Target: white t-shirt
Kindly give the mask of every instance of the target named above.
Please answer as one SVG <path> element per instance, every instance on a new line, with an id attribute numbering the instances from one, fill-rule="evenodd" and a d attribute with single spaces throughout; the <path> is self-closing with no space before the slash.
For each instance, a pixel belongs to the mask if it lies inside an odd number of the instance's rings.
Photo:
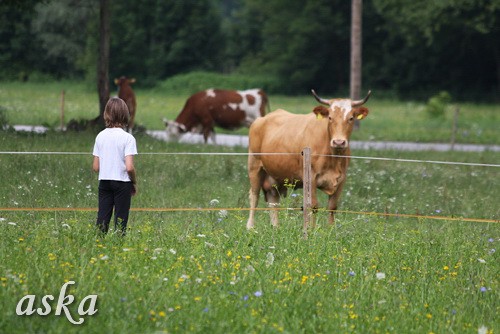
<path id="1" fill-rule="evenodd" d="M 131 181 L 126 169 L 125 160 L 125 156 L 130 155 L 137 155 L 136 139 L 132 135 L 120 128 L 106 128 L 97 135 L 93 151 L 93 155 L 99 157 L 99 180 Z"/>

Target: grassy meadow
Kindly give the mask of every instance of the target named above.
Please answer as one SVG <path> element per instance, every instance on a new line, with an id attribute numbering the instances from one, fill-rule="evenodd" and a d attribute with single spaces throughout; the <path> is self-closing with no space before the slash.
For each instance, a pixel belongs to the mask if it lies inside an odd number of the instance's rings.
<path id="1" fill-rule="evenodd" d="M 129 232 L 124 239 L 112 233 L 102 237 L 96 234 L 97 176 L 91 170 L 91 151 L 96 133 L 89 131 L 79 133 L 51 131 L 43 135 L 0 131 L 1 152 L 67 152 L 63 154 L 0 154 L 0 333 L 419 333 L 499 333 L 498 315 L 500 311 L 498 244 L 500 240 L 498 195 L 500 191 L 499 167 L 451 165 L 352 159 L 335 226 L 327 226 L 327 213 L 319 211 L 317 229 L 310 229 L 308 239 L 302 239 L 302 211 L 285 209 L 302 206 L 302 191 L 291 189 L 291 195 L 283 200 L 279 228 L 271 228 L 266 210 L 257 213 L 255 230 L 247 231 L 248 184 L 245 149 L 164 143 L 139 132 L 136 136 L 139 153 L 135 160 L 139 183 L 139 194 L 133 198 Z M 1 83 L 0 104 L 11 124 L 39 124 L 58 126 L 60 89 L 66 89 L 66 119 L 95 117 L 97 98 L 92 90 L 81 85 Z M 355 135 L 358 139 L 448 141 L 450 126 L 427 123 L 421 104 L 377 100 L 375 91 L 368 105 L 372 112 Z M 185 100 L 153 89 L 138 92 L 138 123 L 150 129 L 162 129 L 161 116 L 174 116 Z M 498 107 L 470 105 L 470 111 L 462 105 L 460 129 L 469 131 L 468 143 L 500 144 L 492 125 L 498 118 Z M 497 153 L 356 151 L 354 155 L 363 156 L 494 164 L 500 164 L 500 157 Z M 84 324 L 72 325 L 65 314 L 54 314 L 62 285 L 74 281 L 67 294 L 75 295 L 75 302 L 68 307 L 73 319 L 79 320 L 78 305 L 87 295 L 98 295 L 97 314 L 84 316 Z M 49 315 L 17 316 L 15 307 L 25 295 L 36 295 L 35 307 L 42 307 L 42 296 L 54 295 Z M 271 108 L 282 107 L 299 112 L 315 105 L 309 97 L 272 97 Z M 413 214 L 451 218 L 447 219 L 386 217 L 355 212 Z M 389 119 L 393 127 L 383 128 L 382 117 Z M 497 220 L 493 222 L 468 221 L 464 218 Z M 320 195 L 320 203 L 326 207 L 326 196 Z"/>
<path id="2" fill-rule="evenodd" d="M 446 110 L 444 117 L 438 118 L 429 117 L 425 110 L 425 102 L 409 101 L 405 102 L 392 99 L 382 92 L 373 91 L 370 99 L 366 105 L 370 110 L 369 119 L 362 121 L 362 130 L 353 134 L 353 140 L 437 142 L 450 142 L 455 108 L 459 107 L 459 113 L 456 136 L 456 142 L 461 143 L 493 144 L 500 145 L 500 136 L 498 136 L 498 124 L 500 124 L 500 104 L 462 103 L 451 104 Z M 83 83 L 63 81 L 59 82 L 39 83 L 0 82 L 0 112 L 4 112 L 9 124 L 46 125 L 50 127 L 60 127 L 61 91 L 65 91 L 65 121 L 96 118 L 98 111 L 98 102 L 96 88 Z M 189 96 L 202 87 L 194 86 L 189 90 L 180 88 L 178 84 L 165 84 L 149 89 L 136 89 L 137 105 L 136 123 L 150 130 L 164 130 L 163 118 L 175 119 Z M 305 91 L 303 96 L 277 96 L 273 95 L 269 97 L 271 110 L 282 108 L 294 113 L 310 113 L 317 103 L 310 93 Z M 249 130 L 241 129 L 235 133 L 246 134 Z M 343 96 L 330 96 L 317 92 L 323 96 L 329 98 Z M 117 87 L 111 86 L 112 94 Z"/>

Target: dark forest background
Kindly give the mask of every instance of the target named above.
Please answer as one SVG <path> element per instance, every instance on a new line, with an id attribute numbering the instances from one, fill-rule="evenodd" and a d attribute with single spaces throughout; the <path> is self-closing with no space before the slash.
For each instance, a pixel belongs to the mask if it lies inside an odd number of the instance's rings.
<path id="1" fill-rule="evenodd" d="M 347 0 L 121 0 L 111 2 L 110 79 L 121 75 L 139 78 L 137 87 L 150 87 L 173 76 L 196 71 L 204 71 L 261 77 L 264 88 L 272 93 L 289 94 L 307 94 L 312 86 L 325 94 L 349 91 L 349 75 L 351 2 Z M 407 98 L 423 98 L 438 91 L 447 90 L 456 100 L 498 100 L 500 95 L 500 0 L 448 0 L 432 1 L 396 0 L 364 0 L 363 5 L 363 86 Z M 94 0 L 60 0 L 16 1 L 0 0 L 0 81 L 70 79 L 95 82 L 99 35 L 99 2 Z"/>

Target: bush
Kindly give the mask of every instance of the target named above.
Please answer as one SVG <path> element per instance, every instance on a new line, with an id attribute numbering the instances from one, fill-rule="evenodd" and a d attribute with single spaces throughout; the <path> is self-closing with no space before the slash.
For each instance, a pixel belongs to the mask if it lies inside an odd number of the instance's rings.
<path id="1" fill-rule="evenodd" d="M 446 109 L 452 101 L 451 97 L 449 93 L 445 91 L 442 91 L 436 95 L 432 96 L 428 101 L 425 109 L 428 115 L 432 118 L 440 118 L 444 117 Z"/>
<path id="2" fill-rule="evenodd" d="M 197 71 L 171 77 L 160 83 L 157 88 L 170 93 L 183 94 L 191 94 L 209 88 L 243 90 L 253 88 L 261 88 L 268 93 L 274 93 L 277 91 L 279 83 L 275 78 L 267 76 L 255 76 L 236 74 L 227 75 L 223 74 L 210 72 Z"/>

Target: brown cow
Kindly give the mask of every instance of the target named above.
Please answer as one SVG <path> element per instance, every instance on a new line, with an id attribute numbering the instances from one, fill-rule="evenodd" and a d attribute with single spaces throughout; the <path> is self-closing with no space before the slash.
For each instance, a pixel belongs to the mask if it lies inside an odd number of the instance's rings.
<path id="1" fill-rule="evenodd" d="M 114 84 L 118 86 L 118 97 L 125 101 L 128 107 L 130 116 L 129 123 L 127 127 L 128 132 L 131 133 L 134 126 L 134 122 L 136 111 L 136 100 L 134 92 L 130 85 L 137 81 L 133 78 L 128 78 L 122 75 L 122 77 L 114 79 Z"/>
<path id="2" fill-rule="evenodd" d="M 247 229 L 254 228 L 254 217 L 261 188 L 270 207 L 276 206 L 279 202 L 280 194 L 286 196 L 287 189 L 285 182 L 302 188 L 303 166 L 302 149 L 308 146 L 311 150 L 312 207 L 315 212 L 318 205 L 316 187 L 328 195 L 329 224 L 333 224 L 334 220 L 333 210 L 336 210 L 341 191 L 345 181 L 349 162 L 349 158 L 337 157 L 331 155 L 350 156 L 349 140 L 353 127 L 355 119 L 361 119 L 367 116 L 369 110 L 362 106 L 368 99 L 371 92 L 362 100 L 356 101 L 348 99 L 332 99 L 328 100 L 318 97 L 313 89 L 313 93 L 317 101 L 328 106 L 316 106 L 312 113 L 304 115 L 292 114 L 284 110 L 279 109 L 255 121 L 250 128 L 249 135 L 249 146 L 248 169 L 250 184 L 250 212 L 247 224 Z M 271 210 L 271 221 L 274 227 L 278 225 L 277 210 Z M 280 153 L 274 155 L 265 153 Z"/>
<path id="3" fill-rule="evenodd" d="M 174 121 L 163 120 L 166 126 L 167 136 L 171 139 L 178 139 L 182 133 L 191 132 L 202 133 L 206 144 L 210 136 L 215 143 L 215 137 L 214 126 L 218 126 L 222 128 L 232 130 L 240 128 L 244 126 L 249 127 L 257 118 L 265 115 L 266 108 L 269 104 L 267 96 L 263 90 L 259 89 L 252 89 L 241 91 L 212 89 L 208 89 L 197 93 L 189 97 L 180 113 Z"/>

